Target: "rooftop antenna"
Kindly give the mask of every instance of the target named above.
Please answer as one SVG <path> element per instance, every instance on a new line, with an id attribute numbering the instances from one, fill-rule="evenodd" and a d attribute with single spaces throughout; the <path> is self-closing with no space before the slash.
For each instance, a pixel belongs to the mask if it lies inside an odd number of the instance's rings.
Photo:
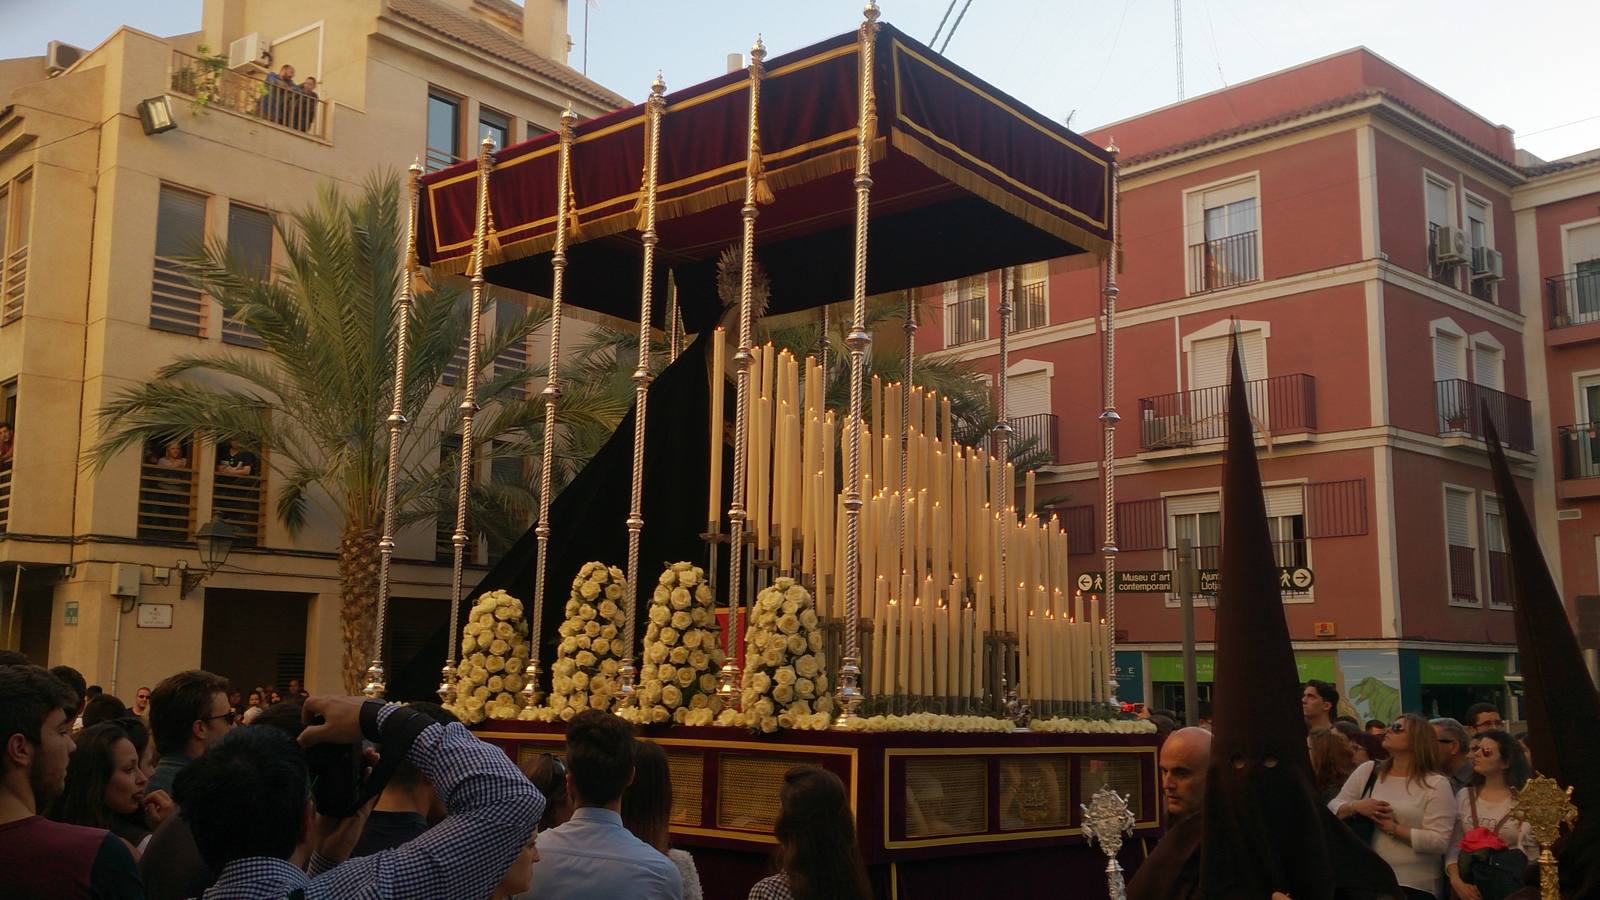
<path id="1" fill-rule="evenodd" d="M 1185 93 L 1183 38 L 1183 32 L 1181 6 L 1182 0 L 1174 0 L 1175 46 L 1176 63 L 1177 97 L 1180 101 L 1184 99 Z"/>

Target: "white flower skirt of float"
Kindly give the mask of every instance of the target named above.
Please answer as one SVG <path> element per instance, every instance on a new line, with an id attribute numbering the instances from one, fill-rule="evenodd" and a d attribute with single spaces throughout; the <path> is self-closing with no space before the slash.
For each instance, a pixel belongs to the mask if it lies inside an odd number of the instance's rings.
<path id="1" fill-rule="evenodd" d="M 722 710 L 715 724 L 730 726 L 744 726 L 762 733 L 773 733 L 780 728 L 823 729 L 831 727 L 833 702 L 828 693 L 823 637 L 810 592 L 790 577 L 780 577 L 758 594 L 752 610 L 746 642 L 743 680 L 742 711 Z"/>
<path id="2" fill-rule="evenodd" d="M 623 649 L 621 638 L 625 616 L 621 606 L 624 588 L 624 573 L 619 569 L 596 561 L 583 565 L 575 579 L 565 608 L 566 620 L 559 629 L 560 640 L 556 659 L 551 668 L 552 686 L 548 706 L 543 709 L 525 709 L 518 718 L 538 721 L 569 720 L 583 709 L 610 710 L 619 685 L 618 672 Z"/>
<path id="3" fill-rule="evenodd" d="M 520 690 L 523 686 L 523 674 L 529 656 L 528 629 L 522 602 L 502 589 L 483 594 L 470 610 L 461 639 L 461 660 L 456 687 L 456 703 L 446 707 L 465 724 L 476 724 L 486 719 L 514 719 L 522 710 Z"/>
<path id="4" fill-rule="evenodd" d="M 1061 718 L 1060 718 L 1043 720 L 1033 719 L 1029 724 L 1029 730 L 1047 733 L 1116 734 L 1153 734 L 1157 730 L 1155 724 L 1148 720 L 1140 719 Z"/>
<path id="5" fill-rule="evenodd" d="M 706 582 L 704 570 L 686 561 L 671 564 L 659 577 L 649 608 L 637 705 L 620 711 L 619 716 L 638 724 L 665 724 L 712 725 L 717 679 L 725 655 L 718 645 L 713 592 Z"/>

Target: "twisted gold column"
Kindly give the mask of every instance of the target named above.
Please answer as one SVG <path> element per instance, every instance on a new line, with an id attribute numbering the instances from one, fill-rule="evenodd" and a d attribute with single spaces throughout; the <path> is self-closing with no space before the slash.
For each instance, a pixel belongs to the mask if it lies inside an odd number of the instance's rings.
<path id="1" fill-rule="evenodd" d="M 648 141 L 645 161 L 643 227 L 641 237 L 643 253 L 643 275 L 640 305 L 638 360 L 633 377 L 635 388 L 635 412 L 630 509 L 626 524 L 628 531 L 627 562 L 627 586 L 625 590 L 624 654 L 619 669 L 619 703 L 624 707 L 633 704 L 635 697 L 636 612 L 639 600 L 639 549 L 643 524 L 642 499 L 648 388 L 651 381 L 650 350 L 654 268 L 658 238 L 656 230 L 656 209 L 661 119 L 665 110 L 665 83 L 658 72 L 646 104 Z"/>
<path id="2" fill-rule="evenodd" d="M 443 679 L 439 691 L 442 701 L 451 702 L 455 696 L 454 682 L 459 638 L 455 632 L 462 592 L 463 569 L 468 541 L 468 502 L 472 477 L 473 449 L 473 421 L 478 408 L 476 400 L 481 336 L 481 314 L 485 292 L 484 272 L 489 228 L 489 177 L 494 165 L 492 139 L 486 137 L 480 144 L 477 181 L 477 205 L 473 246 L 468 350 L 463 397 L 460 407 L 462 420 L 455 527 L 452 537 L 451 607 L 447 635 L 449 639 L 447 663 L 442 672 Z"/>
<path id="3" fill-rule="evenodd" d="M 404 270 L 396 303 L 395 362 L 392 407 L 388 419 L 389 441 L 384 500 L 383 532 L 379 542 L 380 568 L 373 654 L 367 672 L 368 680 L 362 692 L 368 697 L 382 699 L 386 691 L 383 651 L 390 588 L 392 559 L 395 546 L 395 525 L 396 483 L 398 479 L 401 433 L 408 423 L 403 410 L 407 370 L 409 329 L 414 287 L 414 275 L 418 265 L 416 229 L 419 198 L 419 180 L 422 173 L 422 166 L 415 161 L 409 169 L 407 187 L 407 220 Z"/>
<path id="4" fill-rule="evenodd" d="M 1002 523 L 999 529 L 996 590 L 999 597 L 1008 596 L 1008 537 L 1017 520 L 1010 510 L 1013 503 L 1007 472 L 1011 429 L 1007 406 L 1009 344 L 1015 272 L 1012 266 L 1001 270 L 997 372 L 995 377 L 997 414 L 991 441 L 993 456 L 993 499 Z M 1011 669 L 1012 648 L 1019 645 L 1007 645 L 999 664 L 1000 682 L 997 688 L 997 698 L 1002 704 L 1009 703 L 1011 690 L 1020 692 L 1021 659 L 1017 655 L 1017 682 L 1006 689 L 1006 678 Z"/>
<path id="5" fill-rule="evenodd" d="M 745 505 L 745 473 L 749 443 L 750 369 L 753 334 L 754 241 L 760 156 L 759 101 L 766 51 L 759 36 L 750 52 L 749 81 L 749 136 L 745 184 L 745 198 L 742 209 L 739 345 L 733 359 L 736 372 L 736 413 L 730 510 L 730 540 L 728 594 L 729 610 L 725 637 L 725 661 L 720 673 L 719 693 L 725 708 L 738 708 L 740 704 L 740 669 L 737 660 L 740 614 L 742 605 L 745 525 L 747 516 Z"/>
<path id="6" fill-rule="evenodd" d="M 855 235 L 852 311 L 852 327 L 845 341 L 850 355 L 849 441 L 847 448 L 845 487 L 845 570 L 843 576 L 845 606 L 845 646 L 838 687 L 839 715 L 834 727 L 848 727 L 863 699 L 859 684 L 860 515 L 862 506 L 860 472 L 864 360 L 872 338 L 866 327 L 866 281 L 869 208 L 872 179 L 870 173 L 872 144 L 876 127 L 874 84 L 874 53 L 879 11 L 875 0 L 868 0 L 858 35 L 860 63 L 860 90 L 857 141 Z"/>
<path id="7" fill-rule="evenodd" d="M 577 117 L 570 104 L 560 116 L 558 172 L 557 215 L 552 267 L 553 272 L 549 345 L 546 384 L 541 393 L 545 402 L 542 434 L 539 509 L 536 531 L 535 587 L 532 601 L 531 646 L 522 695 L 527 705 L 537 706 L 542 697 L 539 687 L 542 628 L 550 522 L 552 475 L 557 409 L 561 393 L 559 382 L 561 329 L 563 314 L 564 277 L 567 264 L 566 251 L 569 224 L 567 213 L 571 191 L 570 154 Z"/>

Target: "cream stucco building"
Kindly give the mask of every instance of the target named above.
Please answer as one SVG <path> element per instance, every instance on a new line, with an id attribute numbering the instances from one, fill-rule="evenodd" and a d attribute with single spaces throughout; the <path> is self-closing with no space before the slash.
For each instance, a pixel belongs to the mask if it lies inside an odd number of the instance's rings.
<path id="1" fill-rule="evenodd" d="M 140 383 L 176 356 L 210 349 L 253 355 L 252 336 L 172 275 L 172 248 L 205 233 L 267 261 L 275 249 L 269 215 L 306 204 L 324 182 L 354 189 L 377 170 L 400 172 L 418 157 L 433 168 L 472 154 L 481 136 L 512 144 L 552 128 L 568 102 L 586 117 L 627 103 L 567 66 L 566 0 L 451 0 L 204 0 L 202 31 L 166 38 L 123 27 L 87 53 L 0 61 L 0 367 L 4 420 L 15 424 L 14 451 L 0 473 L 1 642 L 48 664 L 67 663 L 122 698 L 180 668 L 203 665 L 246 684 L 278 683 L 303 673 L 311 690 L 339 686 L 337 523 L 325 515 L 293 538 L 271 512 L 275 489 L 270 465 L 250 476 L 218 475 L 219 448 L 189 443 L 161 465 L 162 447 L 127 453 L 93 476 L 80 463 L 97 432 L 96 411 L 125 386 Z M 402 535 L 395 572 L 394 659 L 440 618 L 451 580 L 449 560 L 436 561 L 436 530 L 425 526 Z M 251 535 L 207 581 L 182 596 L 182 566 L 201 570 L 194 532 L 218 515 Z M 315 76 L 317 95 L 277 93 L 262 78 L 290 64 L 297 80 Z M 141 118 L 141 102 L 165 97 L 175 128 L 153 134 Z"/>

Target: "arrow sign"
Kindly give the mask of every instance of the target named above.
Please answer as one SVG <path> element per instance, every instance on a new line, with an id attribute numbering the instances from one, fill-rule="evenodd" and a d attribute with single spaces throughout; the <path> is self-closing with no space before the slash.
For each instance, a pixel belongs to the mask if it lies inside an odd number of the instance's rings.
<path id="1" fill-rule="evenodd" d="M 1077 577 L 1076 584 L 1079 591 L 1087 593 L 1104 593 L 1105 581 L 1103 572 L 1084 572 Z"/>

